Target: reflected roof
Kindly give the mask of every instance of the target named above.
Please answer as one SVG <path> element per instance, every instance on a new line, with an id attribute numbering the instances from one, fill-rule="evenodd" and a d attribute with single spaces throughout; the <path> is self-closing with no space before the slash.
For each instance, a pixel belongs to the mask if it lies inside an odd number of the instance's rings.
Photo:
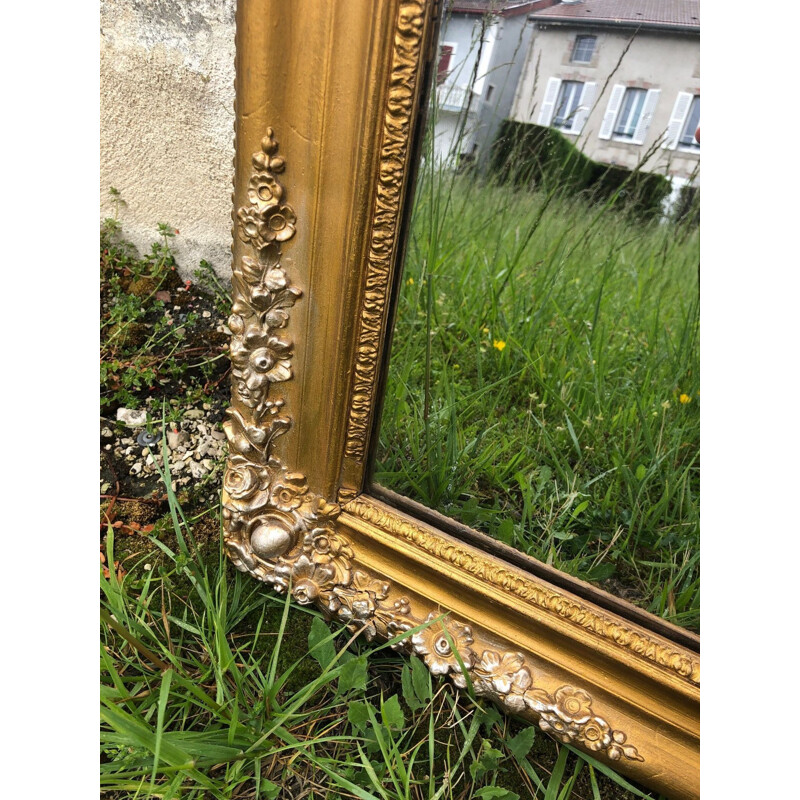
<path id="1" fill-rule="evenodd" d="M 695 28 L 699 31 L 700 23 L 699 0 L 582 0 L 578 2 L 562 3 L 531 13 L 532 18 L 545 21 L 617 23 L 638 23 L 648 27 L 670 27 Z"/>

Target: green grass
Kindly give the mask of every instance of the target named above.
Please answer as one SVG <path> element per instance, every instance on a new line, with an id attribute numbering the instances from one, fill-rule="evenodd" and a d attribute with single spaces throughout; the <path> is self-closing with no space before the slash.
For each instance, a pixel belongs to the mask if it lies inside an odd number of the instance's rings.
<path id="1" fill-rule="evenodd" d="M 504 716 L 486 702 L 474 702 L 431 675 L 419 659 L 402 660 L 385 644 L 368 644 L 341 627 L 330 628 L 317 613 L 279 598 L 254 579 L 235 571 L 221 551 L 218 510 L 186 516 L 165 475 L 170 510 L 149 539 L 116 538 L 110 526 L 103 541 L 106 564 L 123 564 L 101 578 L 101 796 L 108 798 L 360 798 L 364 800 L 512 800 L 625 799 L 648 796 L 590 757 L 557 744 L 535 729 Z"/>
<path id="2" fill-rule="evenodd" d="M 613 207 L 615 199 L 599 205 L 544 186 L 535 191 L 519 191 L 423 164 L 417 192 L 395 329 L 374 480 L 476 528 L 566 572 L 598 584 L 678 624 L 697 630 L 699 623 L 699 235 L 696 228 L 638 221 Z"/>

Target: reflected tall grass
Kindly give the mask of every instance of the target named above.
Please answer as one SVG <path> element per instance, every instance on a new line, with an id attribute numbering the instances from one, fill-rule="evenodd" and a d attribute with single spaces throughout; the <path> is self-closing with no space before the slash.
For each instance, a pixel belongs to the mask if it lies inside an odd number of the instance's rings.
<path id="1" fill-rule="evenodd" d="M 603 586 L 678 624 L 697 629 L 699 622 L 699 235 L 696 228 L 640 220 L 614 208 L 616 199 L 593 205 L 584 197 L 570 197 L 556 187 L 519 191 L 432 165 L 421 170 L 400 297 L 375 475 L 377 482 L 476 527 L 560 569 Z"/>

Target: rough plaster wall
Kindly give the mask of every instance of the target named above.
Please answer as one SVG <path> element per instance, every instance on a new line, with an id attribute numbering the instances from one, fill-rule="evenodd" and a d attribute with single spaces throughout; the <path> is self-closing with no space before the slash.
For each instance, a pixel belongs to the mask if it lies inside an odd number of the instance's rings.
<path id="1" fill-rule="evenodd" d="M 234 25 L 235 0 L 102 0 L 101 13 L 101 218 L 114 215 L 108 192 L 110 185 L 118 188 L 127 204 L 119 214 L 125 236 L 144 253 L 157 238 L 157 224 L 164 221 L 180 231 L 172 243 L 181 272 L 189 278 L 202 258 L 210 262 L 221 277 L 230 277 L 231 211 L 231 181 L 233 173 Z"/>

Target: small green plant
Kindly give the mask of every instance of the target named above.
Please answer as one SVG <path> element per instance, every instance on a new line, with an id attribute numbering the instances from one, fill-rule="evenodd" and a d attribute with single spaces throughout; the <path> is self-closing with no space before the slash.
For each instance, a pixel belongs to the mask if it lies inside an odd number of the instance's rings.
<path id="1" fill-rule="evenodd" d="M 228 315 L 230 312 L 230 292 L 222 283 L 210 263 L 204 259 L 200 261 L 199 268 L 195 270 L 194 275 L 196 282 L 204 291 L 208 292 L 214 296 L 215 304 L 221 315 Z"/>
<path id="2" fill-rule="evenodd" d="M 114 207 L 114 216 L 103 220 L 101 227 L 101 249 L 118 243 L 117 241 L 121 234 L 121 225 L 119 221 L 119 214 L 120 208 L 124 207 L 128 204 L 122 199 L 121 193 L 112 185 L 109 189 L 109 194 L 112 199 L 112 203 Z"/>
<path id="3" fill-rule="evenodd" d="M 224 350 L 225 337 L 213 330 L 203 334 L 202 318 L 193 305 L 204 303 L 215 308 L 217 317 L 222 317 L 229 308 L 229 301 L 218 281 L 211 296 L 195 286 L 190 295 L 184 291 L 192 285 L 181 282 L 170 243 L 177 232 L 172 226 L 160 222 L 157 229 L 161 240 L 154 243 L 149 254 L 139 258 L 130 244 L 121 239 L 116 218 L 104 221 L 101 230 L 101 409 L 112 412 L 118 406 L 137 406 L 149 397 L 182 394 L 186 403 L 209 402 L 225 371 L 226 354 Z M 214 275 L 210 265 L 204 262 L 204 276 Z M 176 311 L 175 302 L 182 303 Z"/>

